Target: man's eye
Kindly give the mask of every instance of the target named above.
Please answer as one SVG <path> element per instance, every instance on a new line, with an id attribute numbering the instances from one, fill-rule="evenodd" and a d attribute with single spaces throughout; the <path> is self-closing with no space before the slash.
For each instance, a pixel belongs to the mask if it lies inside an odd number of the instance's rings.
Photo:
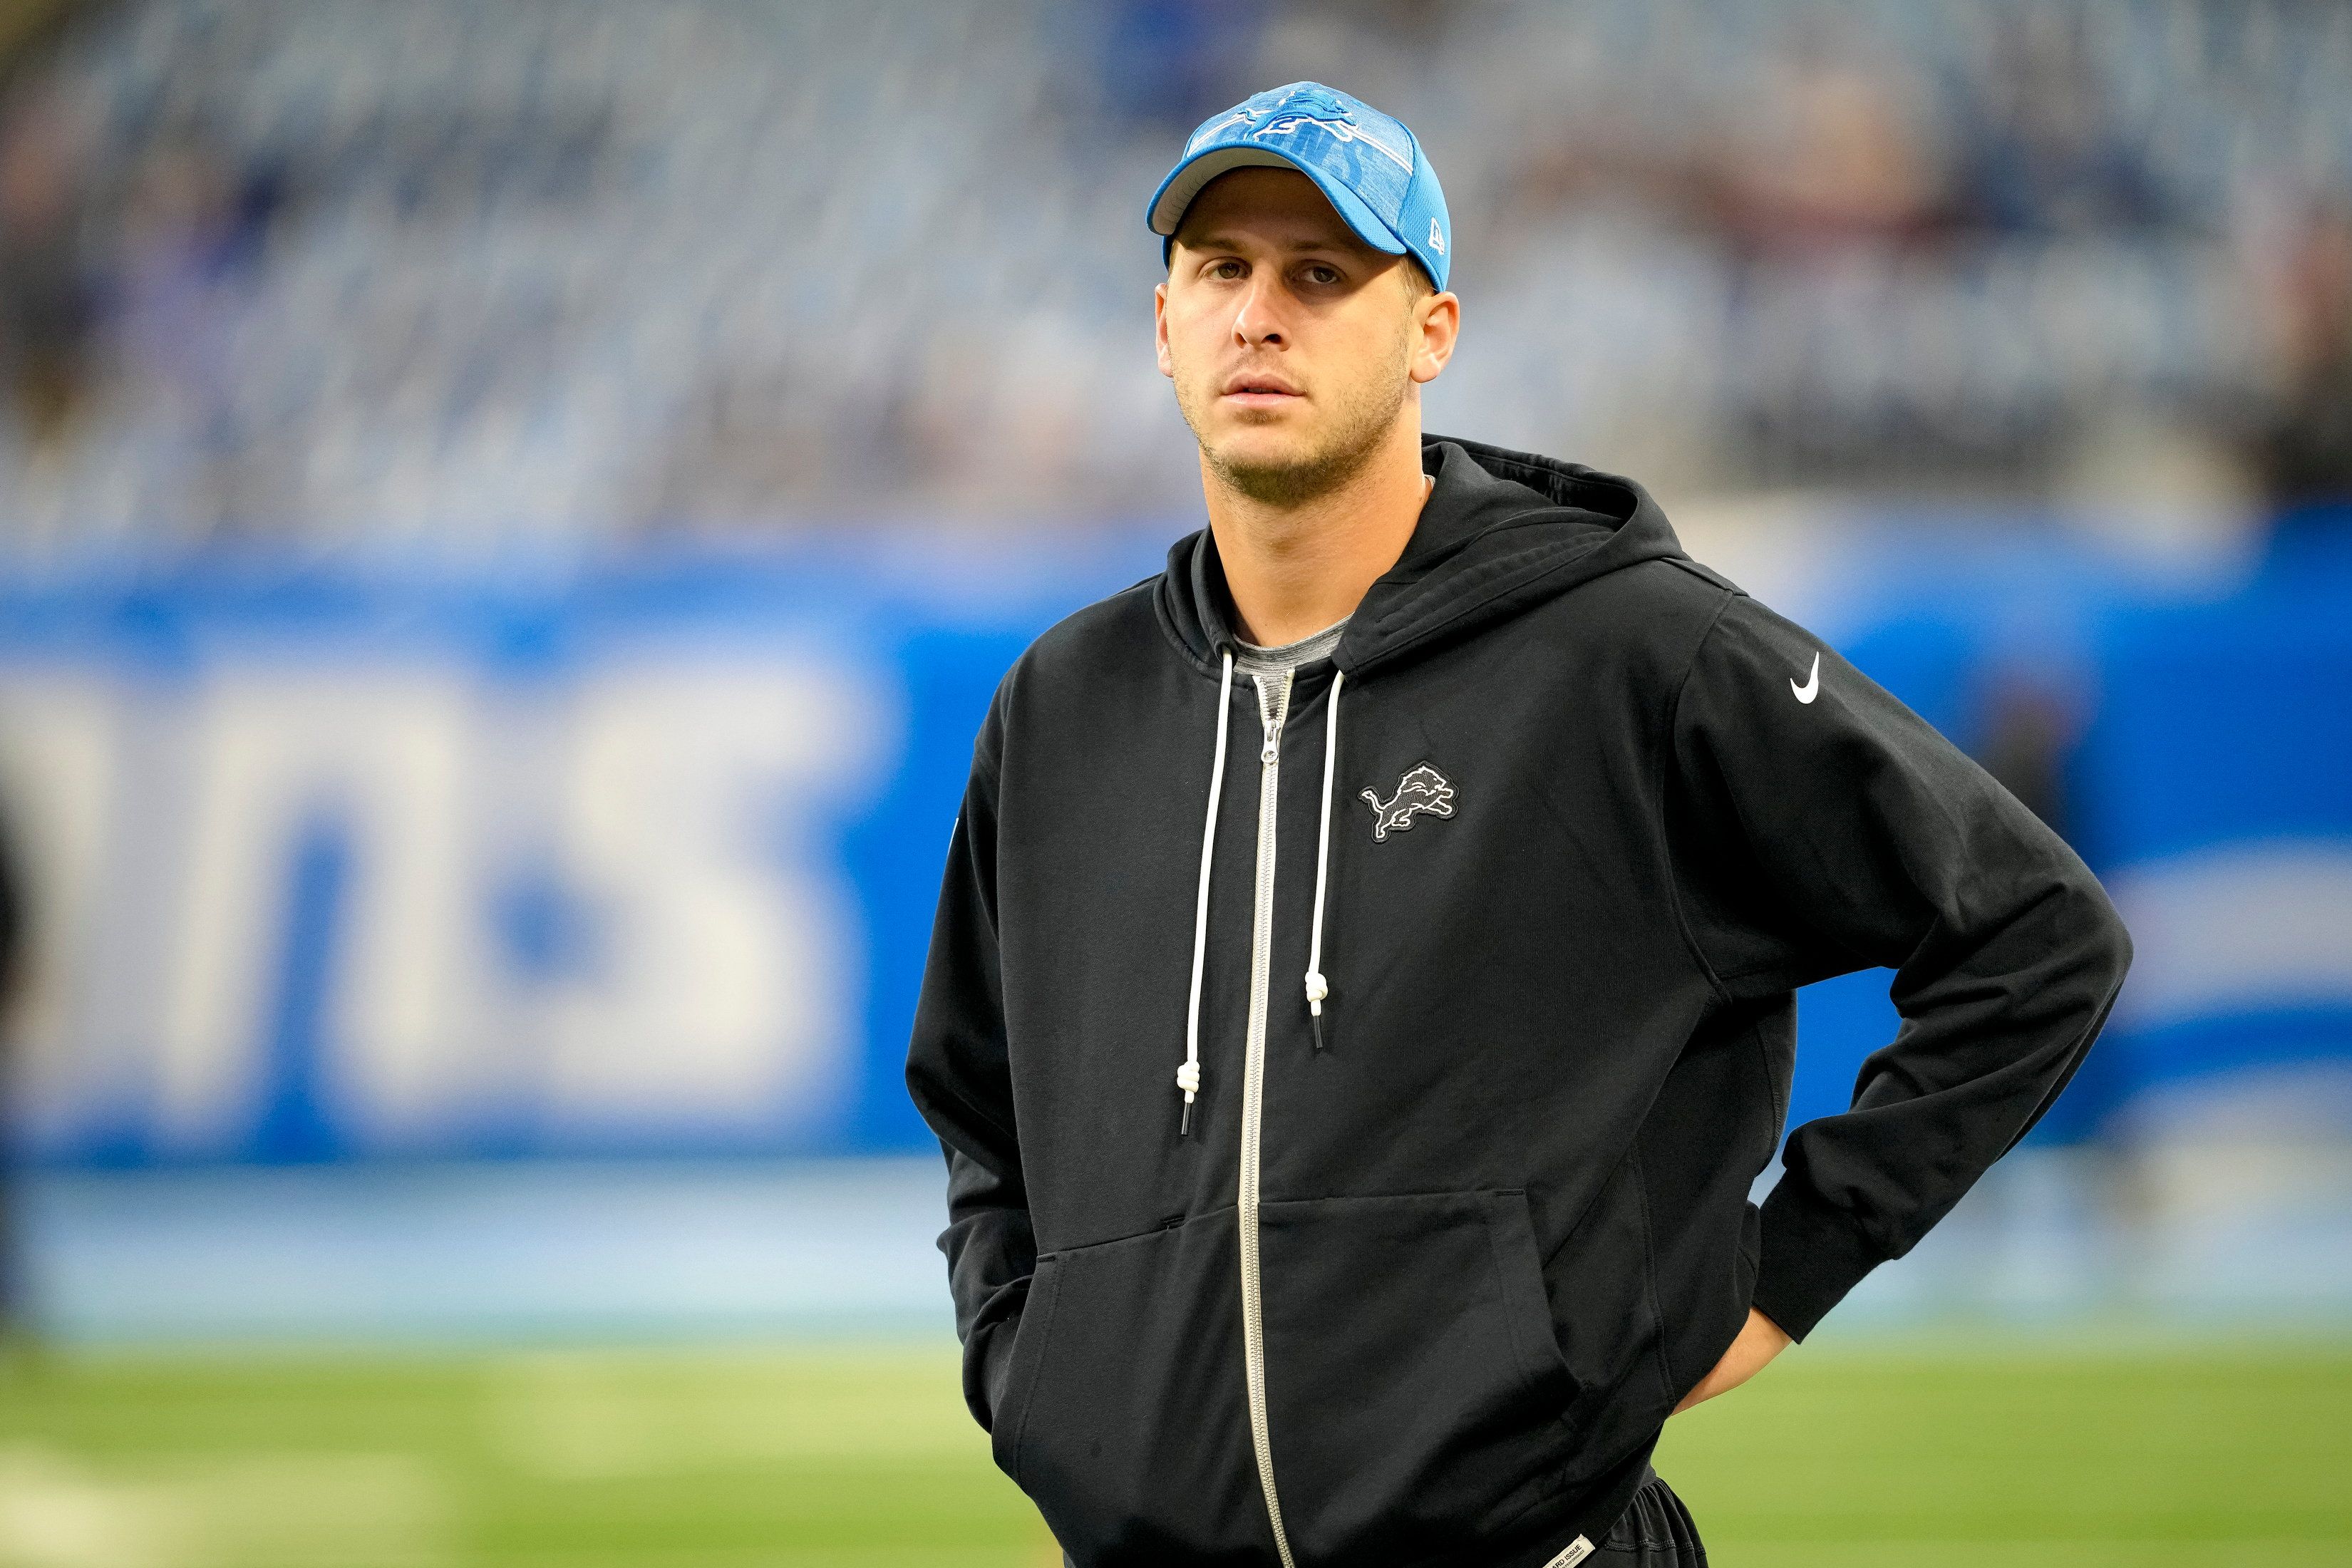
<path id="1" fill-rule="evenodd" d="M 1238 278 L 1241 274 L 1241 264 L 1237 261 L 1229 259 L 1213 264 L 1211 269 L 1211 277 L 1228 280 Z"/>
<path id="2" fill-rule="evenodd" d="M 1328 286 L 1340 281 L 1340 276 L 1335 268 L 1326 266 L 1316 266 L 1307 268 L 1307 277 L 1310 281 L 1319 285 Z"/>

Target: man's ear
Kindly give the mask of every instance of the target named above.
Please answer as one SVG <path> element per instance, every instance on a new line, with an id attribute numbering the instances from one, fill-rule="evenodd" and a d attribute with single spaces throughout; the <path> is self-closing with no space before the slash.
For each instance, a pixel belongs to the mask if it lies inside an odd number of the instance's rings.
<path id="1" fill-rule="evenodd" d="M 1434 380 L 1450 361 L 1458 338 L 1460 317 L 1458 298 L 1450 292 L 1440 291 L 1422 298 L 1413 306 L 1413 326 L 1408 340 L 1410 346 L 1409 374 L 1412 381 L 1421 384 Z"/>
<path id="2" fill-rule="evenodd" d="M 1157 364 L 1160 374 L 1173 381 L 1174 370 L 1168 340 L 1166 314 L 1168 289 L 1164 282 L 1154 288 L 1155 340 Z"/>

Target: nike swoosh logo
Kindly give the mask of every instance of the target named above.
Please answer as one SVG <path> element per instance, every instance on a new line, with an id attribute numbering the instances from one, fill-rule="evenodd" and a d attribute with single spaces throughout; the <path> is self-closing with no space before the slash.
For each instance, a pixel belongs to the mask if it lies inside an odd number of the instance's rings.
<path id="1" fill-rule="evenodd" d="M 1816 652 L 1806 682 L 1801 686 L 1792 679 L 1790 683 L 1792 693 L 1801 704 L 1811 704 L 1819 694 L 1819 673 L 1820 655 Z"/>

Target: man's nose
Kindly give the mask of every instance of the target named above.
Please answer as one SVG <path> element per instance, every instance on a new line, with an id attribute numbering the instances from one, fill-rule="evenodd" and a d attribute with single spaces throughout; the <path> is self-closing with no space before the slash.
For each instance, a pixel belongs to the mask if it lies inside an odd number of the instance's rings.
<path id="1" fill-rule="evenodd" d="M 1239 343 L 1248 348 L 1285 343 L 1285 329 L 1281 319 L 1279 284 L 1261 274 L 1252 278 L 1241 301 L 1233 327 Z"/>

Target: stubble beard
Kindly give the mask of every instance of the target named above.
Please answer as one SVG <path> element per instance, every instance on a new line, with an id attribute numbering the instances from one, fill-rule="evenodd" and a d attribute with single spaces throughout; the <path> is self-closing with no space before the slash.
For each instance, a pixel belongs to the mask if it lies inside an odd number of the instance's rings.
<path id="1" fill-rule="evenodd" d="M 1179 406 L 1200 444 L 1204 463 L 1219 479 L 1238 493 L 1263 505 L 1286 509 L 1301 505 L 1339 489 L 1360 472 L 1372 459 L 1398 419 L 1410 380 L 1401 373 L 1393 378 L 1360 384 L 1339 407 L 1328 437 L 1314 448 L 1269 460 L 1248 459 L 1217 448 L 1204 429 L 1206 409 L 1180 389 Z"/>

